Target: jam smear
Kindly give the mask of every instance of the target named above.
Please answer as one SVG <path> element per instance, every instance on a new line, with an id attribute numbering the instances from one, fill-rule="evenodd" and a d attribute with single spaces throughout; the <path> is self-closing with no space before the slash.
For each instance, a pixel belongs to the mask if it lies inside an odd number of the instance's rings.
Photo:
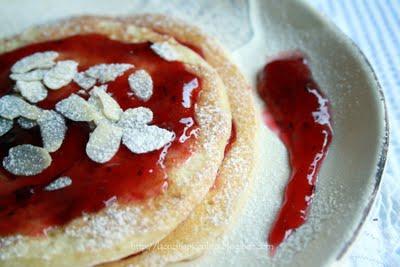
<path id="1" fill-rule="evenodd" d="M 10 92 L 14 83 L 9 78 L 11 66 L 18 60 L 37 52 L 51 50 L 57 51 L 60 55 L 57 60 L 71 59 L 79 62 L 79 71 L 83 71 L 96 64 L 105 63 L 132 63 L 135 67 L 108 84 L 108 90 L 123 110 L 142 106 L 150 108 L 155 116 L 151 124 L 174 131 L 177 137 L 170 146 L 166 158 L 163 149 L 143 154 L 134 154 L 121 144 L 118 152 L 111 160 L 103 164 L 99 164 L 90 160 L 86 154 L 85 149 L 91 131 L 87 123 L 67 121 L 68 128 L 65 139 L 60 149 L 51 154 L 53 163 L 40 174 L 33 176 L 17 176 L 13 175 L 0 166 L 0 236 L 15 234 L 40 235 L 47 228 L 51 226 L 63 225 L 85 213 L 90 213 L 98 211 L 105 207 L 108 200 L 116 197 L 119 203 L 127 203 L 153 197 L 163 192 L 168 184 L 167 172 L 169 167 L 179 164 L 189 157 L 193 151 L 196 138 L 191 133 L 198 128 L 195 118 L 194 106 L 201 88 L 201 79 L 187 71 L 182 63 L 165 61 L 152 51 L 150 42 L 133 44 L 112 40 L 99 34 L 87 34 L 74 36 L 59 40 L 34 44 L 0 55 L 0 97 Z M 14 129 L 0 138 L 0 160 L 6 156 L 10 148 L 22 144 L 43 145 L 38 127 L 26 131 L 15 124 Z M 154 94 L 146 103 L 132 96 L 127 77 L 137 69 L 145 69 L 153 78 Z M 76 83 L 73 82 L 57 91 L 50 90 L 47 98 L 37 104 L 43 109 L 53 109 L 57 102 L 80 90 Z M 69 176 L 72 181 L 72 185 L 53 191 L 44 191 L 47 185 L 61 176 Z M 191 92 L 189 105 L 182 106 L 184 86 L 196 79 L 198 84 Z M 185 118 L 193 120 L 194 124 L 189 127 L 181 121 Z M 88 94 L 81 96 L 88 99 Z M 178 138 L 185 134 L 186 138 Z"/>
<path id="2" fill-rule="evenodd" d="M 302 225 L 307 219 L 309 208 L 312 201 L 319 171 L 332 140 L 332 132 L 329 100 L 322 93 L 313 78 L 305 57 L 300 53 L 296 53 L 276 59 L 266 65 L 258 77 L 258 92 L 266 107 L 264 114 L 266 124 L 276 132 L 288 150 L 291 169 L 290 179 L 285 191 L 282 205 L 268 237 L 268 242 L 271 247 L 271 255 L 275 252 L 276 248 L 296 229 Z"/>
<path id="3" fill-rule="evenodd" d="M 228 153 L 229 153 L 236 141 L 237 137 L 237 134 L 236 125 L 233 120 L 231 126 L 231 133 L 227 143 L 224 150 L 224 159 Z"/>

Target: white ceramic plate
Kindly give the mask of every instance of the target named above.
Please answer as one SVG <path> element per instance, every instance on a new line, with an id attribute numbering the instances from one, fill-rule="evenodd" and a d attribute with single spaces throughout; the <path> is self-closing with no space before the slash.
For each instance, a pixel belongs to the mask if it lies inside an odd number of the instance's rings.
<path id="1" fill-rule="evenodd" d="M 314 77 L 332 103 L 334 139 L 319 177 L 314 202 L 311 209 L 309 221 L 288 239 L 281 247 L 274 259 L 267 257 L 264 249 L 258 249 L 263 243 L 280 203 L 287 176 L 286 163 L 282 166 L 282 149 L 267 130 L 264 141 L 266 145 L 260 173 L 255 182 L 255 191 L 242 219 L 229 239 L 235 244 L 250 244 L 251 251 L 242 246 L 237 253 L 212 253 L 212 261 L 221 265 L 225 263 L 240 266 L 264 266 L 272 264 L 282 265 L 313 266 L 327 265 L 341 258 L 354 240 L 366 218 L 378 189 L 385 162 L 388 143 L 388 128 L 383 94 L 371 66 L 357 47 L 332 24 L 302 1 L 289 1 L 260 0 L 252 2 L 252 21 L 255 35 L 251 42 L 234 53 L 235 57 L 250 78 L 254 83 L 256 74 L 262 67 L 268 58 L 284 51 L 301 50 L 308 56 Z"/>
<path id="2" fill-rule="evenodd" d="M 94 14 L 123 15 L 148 11 L 166 12 L 197 23 L 210 33 L 216 35 L 231 51 L 244 72 L 254 84 L 256 75 L 269 58 L 281 52 L 295 49 L 303 51 L 309 58 L 314 77 L 333 104 L 334 139 L 320 174 L 309 221 L 291 236 L 282 246 L 274 258 L 268 256 L 265 240 L 270 226 L 279 207 L 289 171 L 285 149 L 278 139 L 264 126 L 260 132 L 260 167 L 254 180 L 251 197 L 238 221 L 233 224 L 230 232 L 213 245 L 204 256 L 185 265 L 220 266 L 263 266 L 274 265 L 318 266 L 326 265 L 340 259 L 354 240 L 368 213 L 378 189 L 385 161 L 388 142 L 388 129 L 383 95 L 372 69 L 358 48 L 335 27 L 302 1 L 286 0 L 282 1 L 270 0 L 190 1 L 174 0 L 168 1 L 156 0 L 140 1 L 129 0 L 111 1 L 107 0 L 89 1 L 72 0 L 66 1 L 32 1 L 26 0 L 12 1 L 0 0 L 0 37 L 16 33 L 29 26 L 76 14 Z"/>

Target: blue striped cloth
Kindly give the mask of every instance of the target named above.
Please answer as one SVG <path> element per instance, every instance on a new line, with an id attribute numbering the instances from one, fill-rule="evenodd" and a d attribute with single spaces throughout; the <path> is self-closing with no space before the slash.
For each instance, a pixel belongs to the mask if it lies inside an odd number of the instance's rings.
<path id="1" fill-rule="evenodd" d="M 400 176 L 400 92 L 400 0 L 308 0 L 315 8 L 324 13 L 350 37 L 354 40 L 366 55 L 376 72 L 385 93 L 389 114 L 391 133 L 391 137 L 388 162 L 381 189 L 371 215 L 350 252 L 344 260 L 347 266 L 400 266 L 400 184 L 398 180 Z"/>

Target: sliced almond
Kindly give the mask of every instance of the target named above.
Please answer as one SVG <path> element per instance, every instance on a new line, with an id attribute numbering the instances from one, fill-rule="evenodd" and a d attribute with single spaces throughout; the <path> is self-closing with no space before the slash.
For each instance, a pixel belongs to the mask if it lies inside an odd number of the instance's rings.
<path id="1" fill-rule="evenodd" d="M 3 118 L 0 117 L 0 136 L 2 136 L 12 129 L 13 125 L 13 120 L 10 120 Z"/>
<path id="2" fill-rule="evenodd" d="M 14 73 L 10 75 L 10 77 L 12 80 L 19 81 L 38 81 L 42 80 L 44 76 L 48 71 L 47 69 L 37 69 L 29 72 L 23 73 Z"/>
<path id="3" fill-rule="evenodd" d="M 36 120 L 39 116 L 41 111 L 38 107 L 31 105 L 19 97 L 14 95 L 6 95 L 0 98 L 0 117 L 6 118 L 11 120 L 21 116 L 29 119 Z"/>
<path id="4" fill-rule="evenodd" d="M 122 139 L 123 144 L 128 148 L 131 152 L 139 154 L 150 152 L 161 148 L 169 143 L 174 139 L 175 135 L 174 133 L 165 129 L 160 128 L 156 126 L 152 125 L 153 126 L 145 126 L 138 128 L 124 128 L 124 133 Z"/>
<path id="5" fill-rule="evenodd" d="M 123 75 L 123 73 L 129 69 L 134 67 L 133 65 L 129 64 L 99 64 L 89 68 L 89 69 L 84 72 L 88 76 L 98 80 L 100 83 L 104 83 L 108 82 L 113 81 L 118 77 L 122 75 Z"/>
<path id="6" fill-rule="evenodd" d="M 151 122 L 153 118 L 153 112 L 148 108 L 143 107 L 139 107 L 137 108 L 133 108 L 125 110 L 121 117 L 121 118 L 118 123 L 118 126 L 122 128 L 134 128 L 141 127 Z"/>
<path id="7" fill-rule="evenodd" d="M 51 163 L 51 158 L 49 153 L 44 149 L 40 147 L 35 146 L 28 144 L 19 145 L 10 149 L 8 155 L 3 160 L 3 166 L 6 170 L 15 175 L 26 176 L 30 176 L 35 175 L 40 173 L 48 167 Z"/>
<path id="8" fill-rule="evenodd" d="M 93 109 L 86 100 L 79 96 L 75 94 L 71 94 L 69 97 L 64 99 L 57 103 L 55 109 L 67 118 L 73 121 L 84 121 L 88 122 L 93 120 L 95 117 L 95 113 Z"/>
<path id="9" fill-rule="evenodd" d="M 24 105 L 23 101 L 21 98 L 14 95 L 6 95 L 0 98 L 0 116 L 7 119 L 12 120 L 20 116 L 20 106 Z"/>
<path id="10" fill-rule="evenodd" d="M 152 95 L 153 93 L 153 82 L 151 76 L 144 70 L 138 70 L 129 76 L 128 80 L 130 88 L 136 96 L 138 98 L 143 101 L 148 101 Z"/>
<path id="11" fill-rule="evenodd" d="M 48 93 L 46 89 L 43 84 L 39 81 L 24 81 L 20 80 L 22 81 L 17 81 L 15 87 L 16 91 L 20 92 L 21 95 L 31 103 L 35 103 L 39 102 L 43 100 L 47 97 Z"/>
<path id="12" fill-rule="evenodd" d="M 36 126 L 37 126 L 37 122 L 35 120 L 31 120 L 23 117 L 19 117 L 17 121 L 20 127 L 24 129 L 30 129 Z"/>
<path id="13" fill-rule="evenodd" d="M 49 152 L 54 152 L 58 150 L 61 146 L 65 137 L 65 134 L 67 129 L 64 117 L 57 113 L 58 112 L 46 110 L 41 113 L 37 122 L 40 128 L 41 135 L 43 143 L 44 148 Z"/>
<path id="14" fill-rule="evenodd" d="M 94 113 L 94 117 L 93 121 L 94 125 L 94 128 L 101 123 L 109 121 L 108 118 L 106 118 L 102 111 L 102 104 L 97 96 L 91 95 L 88 100 L 88 102 L 91 106 Z"/>
<path id="15" fill-rule="evenodd" d="M 38 52 L 31 55 L 23 58 L 16 62 L 11 68 L 11 72 L 16 73 L 25 73 L 29 71 L 34 69 L 45 68 L 49 68 L 55 65 L 55 61 L 54 60 L 58 57 L 58 53 L 54 51 L 47 51 L 45 52 Z"/>
<path id="16" fill-rule="evenodd" d="M 88 142 L 86 148 L 86 152 L 90 159 L 96 162 L 100 163 L 104 163 L 110 160 L 117 152 L 119 148 L 123 131 L 122 129 L 109 123 L 102 123 L 96 127 L 96 128 L 91 134 Z"/>
<path id="17" fill-rule="evenodd" d="M 74 77 L 74 82 L 76 83 L 82 88 L 86 90 L 87 90 L 93 87 L 96 83 L 96 79 L 88 76 L 83 72 L 78 72 Z"/>
<path id="18" fill-rule="evenodd" d="M 122 113 L 123 112 L 116 100 L 106 93 L 106 88 L 107 87 L 104 86 L 100 87 L 94 87 L 92 91 L 90 92 L 92 96 L 93 97 L 97 97 L 101 105 L 101 110 L 105 117 L 113 121 L 115 121 L 119 120 Z"/>
<path id="19" fill-rule="evenodd" d="M 158 55 L 162 58 L 167 61 L 175 61 L 179 59 L 178 54 L 174 47 L 173 47 L 167 42 L 158 42 L 160 43 L 155 43 L 151 45 L 151 49 Z"/>
<path id="20" fill-rule="evenodd" d="M 46 191 L 53 191 L 57 190 L 70 186 L 72 183 L 72 181 L 70 177 L 66 176 L 63 176 L 58 178 L 52 182 L 43 189 Z"/>
<path id="21" fill-rule="evenodd" d="M 77 68 L 78 64 L 76 61 L 70 60 L 64 60 L 66 61 L 61 61 L 57 62 L 57 64 L 45 74 L 43 80 L 44 84 L 50 89 L 55 90 L 61 89 L 60 88 L 65 86 L 71 82 L 77 72 Z"/>

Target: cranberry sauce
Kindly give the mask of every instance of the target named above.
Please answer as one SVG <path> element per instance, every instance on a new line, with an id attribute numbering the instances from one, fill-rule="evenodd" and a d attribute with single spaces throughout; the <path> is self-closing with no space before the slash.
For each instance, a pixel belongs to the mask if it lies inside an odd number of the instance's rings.
<path id="1" fill-rule="evenodd" d="M 79 71 L 83 71 L 93 65 L 103 63 L 132 63 L 136 68 L 127 71 L 108 85 L 108 90 L 123 110 L 140 106 L 148 107 L 154 112 L 153 124 L 174 131 L 177 136 L 168 150 L 166 158 L 163 149 L 143 154 L 134 154 L 121 144 L 118 152 L 112 159 L 104 164 L 98 164 L 89 159 L 85 151 L 90 131 L 88 124 L 68 121 L 66 137 L 60 149 L 51 154 L 52 162 L 48 168 L 38 175 L 17 177 L 8 172 L 0 165 L 0 235 L 20 234 L 31 235 L 41 234 L 47 227 L 65 224 L 83 213 L 96 212 L 103 208 L 107 200 L 116 197 L 121 204 L 131 201 L 138 201 L 161 194 L 168 184 L 167 171 L 170 166 L 178 164 L 191 155 L 195 139 L 191 133 L 199 127 L 196 122 L 189 127 L 182 119 L 195 121 L 194 114 L 194 105 L 201 87 L 201 80 L 187 71 L 182 63 L 165 61 L 153 52 L 149 43 L 130 44 L 113 40 L 101 35 L 90 34 L 75 36 L 60 40 L 34 44 L 0 55 L 0 95 L 4 95 L 12 89 L 13 83 L 9 78 L 11 66 L 18 60 L 35 52 L 51 50 L 56 51 L 61 55 L 56 60 L 70 59 L 79 62 Z M 24 130 L 15 124 L 14 128 L 8 133 L 0 138 L 0 158 L 4 158 L 11 147 L 26 143 L 42 146 L 39 129 Z M 145 69 L 153 78 L 154 92 L 149 101 L 144 102 L 132 96 L 127 77 L 136 69 Z M 50 90 L 47 98 L 37 104 L 43 109 L 53 109 L 57 102 L 80 90 L 76 83 L 73 82 L 57 91 Z M 44 191 L 46 185 L 62 176 L 68 176 L 73 180 L 70 186 L 54 191 Z M 183 103 L 183 87 L 190 82 L 196 85 L 191 92 L 190 102 L 185 95 L 185 107 Z M 179 138 L 186 134 L 186 138 Z"/>
<path id="2" fill-rule="evenodd" d="M 274 60 L 266 65 L 258 78 L 258 92 L 266 106 L 265 121 L 278 135 L 288 150 L 291 169 L 290 179 L 285 191 L 282 205 L 268 237 L 268 242 L 272 249 L 272 255 L 280 243 L 285 240 L 291 232 L 299 227 L 306 221 L 310 205 L 312 201 L 319 170 L 327 152 L 332 139 L 332 132 L 329 102 L 321 92 L 316 82 L 314 81 L 306 60 L 303 55 L 298 53 Z"/>

